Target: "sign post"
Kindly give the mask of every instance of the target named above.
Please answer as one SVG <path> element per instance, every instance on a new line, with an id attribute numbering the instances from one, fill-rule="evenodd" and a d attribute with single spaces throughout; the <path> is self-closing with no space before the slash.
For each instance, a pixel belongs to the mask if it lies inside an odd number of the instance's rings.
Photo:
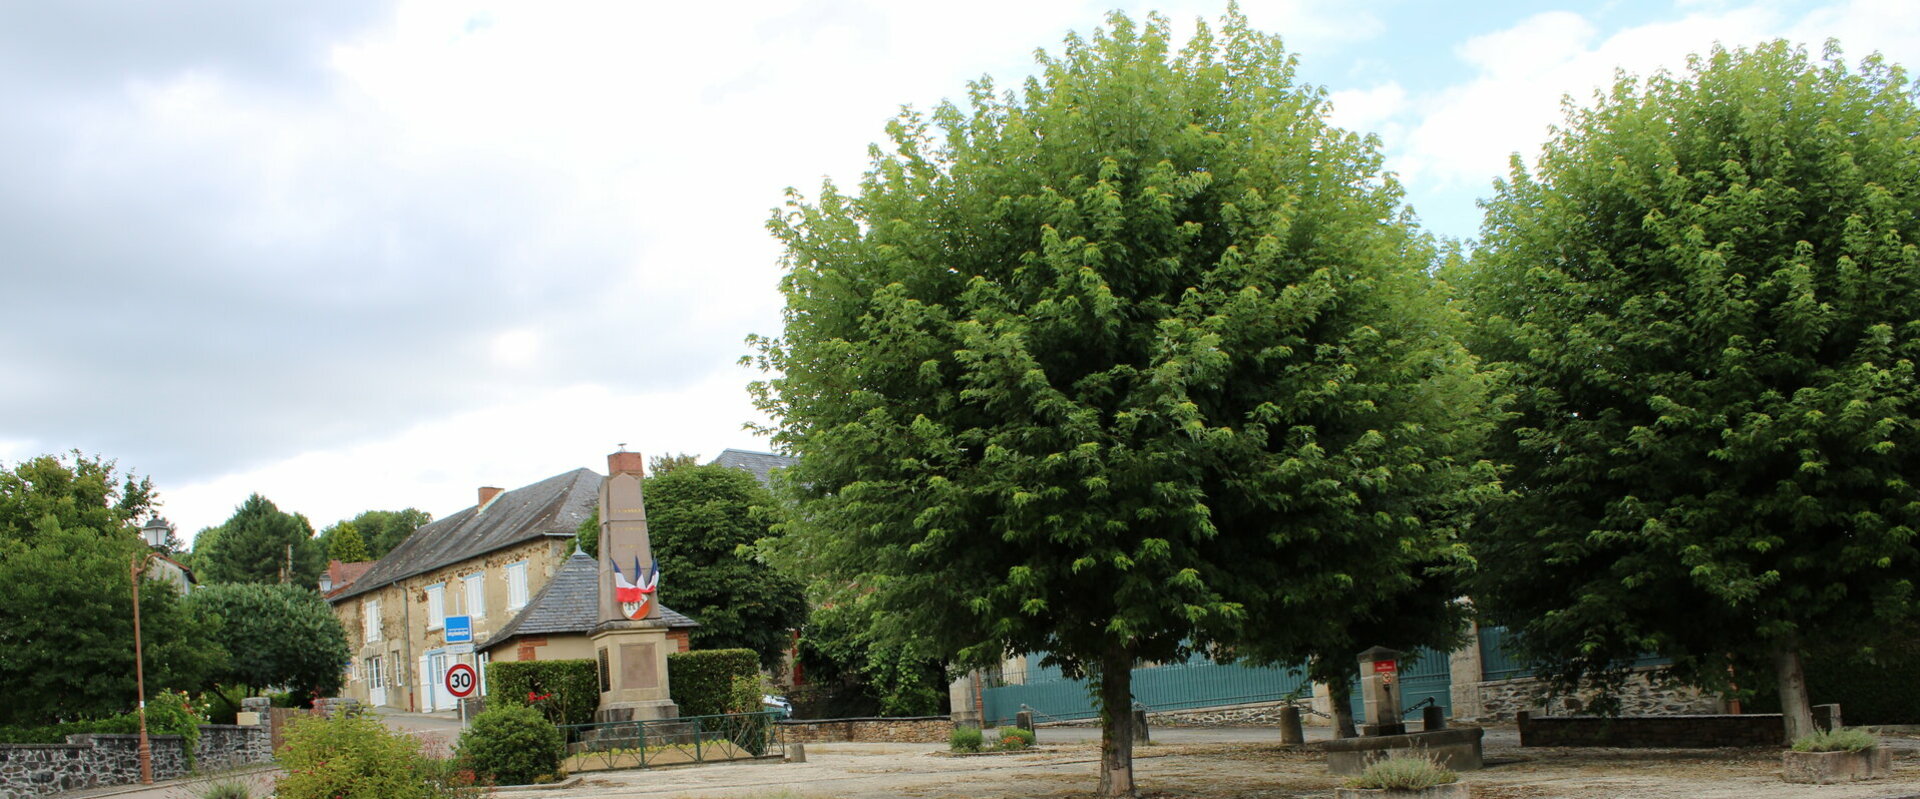
<path id="1" fill-rule="evenodd" d="M 447 669 L 444 680 L 446 690 L 459 702 L 461 724 L 464 729 L 467 722 L 465 709 L 467 704 L 463 701 L 474 693 L 479 683 L 473 666 L 462 663 L 456 663 Z"/>

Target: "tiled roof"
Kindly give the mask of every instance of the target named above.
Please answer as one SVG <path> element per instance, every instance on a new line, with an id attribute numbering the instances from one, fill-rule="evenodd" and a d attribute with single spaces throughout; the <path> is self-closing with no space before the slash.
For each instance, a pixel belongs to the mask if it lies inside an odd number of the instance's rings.
<path id="1" fill-rule="evenodd" d="M 326 594 L 330 598 L 344 592 L 355 582 L 376 564 L 376 561 L 345 562 L 333 560 L 329 562 L 327 573 L 331 581 L 332 589 Z"/>
<path id="2" fill-rule="evenodd" d="M 598 585 L 598 559 L 577 550 L 540 592 L 533 597 L 521 612 L 476 649 L 485 651 L 516 636 L 590 632 L 598 623 L 597 591 Z M 661 617 L 673 628 L 688 628 L 699 626 L 695 620 L 661 605 Z"/>
<path id="3" fill-rule="evenodd" d="M 582 468 L 498 495 L 485 508 L 471 507 L 424 525 L 362 575 L 347 590 L 329 597 L 329 601 L 340 601 L 400 579 L 417 575 L 517 544 L 546 537 L 569 538 L 597 506 L 601 474 Z"/>
<path id="4" fill-rule="evenodd" d="M 775 469 L 786 468 L 797 462 L 795 458 L 771 453 L 740 450 L 730 448 L 725 450 L 708 465 L 721 465 L 749 472 L 765 487 L 769 484 L 770 472 Z"/>

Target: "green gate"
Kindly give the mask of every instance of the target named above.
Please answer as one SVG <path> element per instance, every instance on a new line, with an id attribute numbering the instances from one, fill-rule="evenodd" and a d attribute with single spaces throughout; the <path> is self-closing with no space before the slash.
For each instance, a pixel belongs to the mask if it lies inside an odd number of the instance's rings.
<path id="1" fill-rule="evenodd" d="M 1133 700 L 1153 712 L 1271 701 L 1310 694 L 1310 688 L 1301 670 L 1288 667 L 1257 667 L 1216 663 L 1198 654 L 1186 662 L 1138 668 L 1132 671 Z M 1033 710 L 1037 722 L 1084 719 L 1098 715 L 1088 681 L 1065 678 L 1056 667 L 1031 666 L 1023 675 L 1002 675 L 1003 681 L 985 688 L 983 698 L 986 726 L 1011 724 L 1022 708 Z M 1003 682 L 1013 676 L 1017 682 Z"/>

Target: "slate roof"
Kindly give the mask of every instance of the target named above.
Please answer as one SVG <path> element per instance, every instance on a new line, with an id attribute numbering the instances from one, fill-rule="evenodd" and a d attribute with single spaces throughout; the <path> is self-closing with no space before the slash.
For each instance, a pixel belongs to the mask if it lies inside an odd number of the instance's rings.
<path id="1" fill-rule="evenodd" d="M 573 537 L 579 524 L 597 508 L 601 475 L 585 467 L 498 495 L 482 511 L 476 505 L 424 525 L 352 583 L 345 591 L 327 598 L 336 602 L 388 585 L 391 581 L 410 577 L 534 539 Z"/>
<path id="2" fill-rule="evenodd" d="M 516 636 L 590 632 L 598 623 L 597 593 L 598 581 L 598 559 L 576 550 L 541 591 L 532 598 L 526 607 L 502 628 L 477 647 L 481 651 L 488 650 Z M 700 626 L 695 620 L 661 605 L 661 617 L 674 629 Z"/>
<path id="3" fill-rule="evenodd" d="M 769 486 L 770 472 L 775 469 L 790 467 L 798 460 L 794 458 L 771 453 L 741 450 L 728 448 L 722 451 L 709 465 L 717 464 L 750 472 L 764 486 Z"/>

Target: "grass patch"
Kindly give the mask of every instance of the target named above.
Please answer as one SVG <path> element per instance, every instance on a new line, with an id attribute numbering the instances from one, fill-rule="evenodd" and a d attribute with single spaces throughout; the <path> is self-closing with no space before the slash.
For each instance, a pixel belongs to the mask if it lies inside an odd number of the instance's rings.
<path id="1" fill-rule="evenodd" d="M 1793 751 L 1804 752 L 1834 752 L 1839 751 L 1858 752 L 1878 746 L 1878 739 L 1873 734 L 1859 728 L 1840 728 L 1832 730 L 1825 730 L 1801 737 L 1793 741 L 1791 747 Z"/>
<path id="2" fill-rule="evenodd" d="M 1419 790 L 1455 782 L 1459 779 L 1456 773 L 1439 765 L 1431 756 L 1420 754 L 1409 754 L 1392 756 L 1371 763 L 1358 775 L 1346 781 L 1345 786 L 1351 788 L 1401 790 Z"/>

